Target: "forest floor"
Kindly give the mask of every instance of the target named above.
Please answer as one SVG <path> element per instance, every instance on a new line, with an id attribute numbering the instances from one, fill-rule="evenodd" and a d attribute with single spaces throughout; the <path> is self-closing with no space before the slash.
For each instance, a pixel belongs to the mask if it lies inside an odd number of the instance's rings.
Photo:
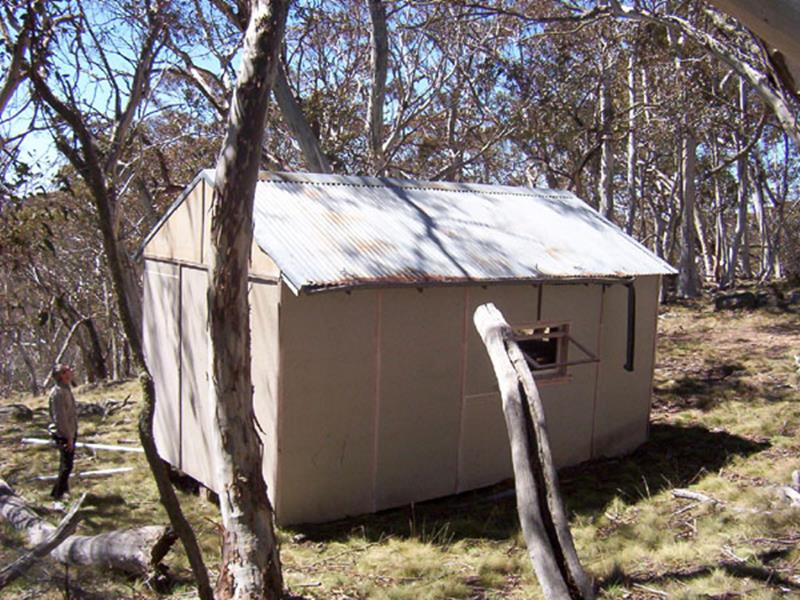
<path id="1" fill-rule="evenodd" d="M 582 465 L 560 473 L 579 556 L 597 582 L 600 598 L 757 598 L 800 597 L 800 508 L 791 508 L 778 489 L 790 482 L 793 469 L 800 469 L 800 378 L 794 356 L 800 353 L 800 312 L 775 309 L 716 312 L 705 302 L 664 307 L 659 317 L 659 337 L 650 440 L 630 456 Z M 280 529 L 281 551 L 286 585 L 294 598 L 479 599 L 540 597 L 517 521 L 512 484 L 505 483 L 486 490 L 325 525 Z M 125 466 L 134 471 L 102 479 L 73 479 L 72 490 L 88 492 L 79 533 L 92 534 L 118 528 L 167 523 L 142 454 L 79 450 L 74 472 Z M 32 478 L 57 471 L 57 451 L 49 448 L 21 444 L 22 437 L 46 437 L 46 398 L 19 396 L 0 401 L 0 406 L 18 402 L 34 410 L 32 418 L 4 417 L 0 422 L 0 475 L 46 518 L 56 523 L 62 515 L 47 496 L 51 483 Z M 46 559 L 1 594 L 10 598 L 149 598 L 157 596 L 147 583 L 92 569 L 68 569 Z M 135 443 L 139 391 L 135 381 L 117 385 L 76 389 L 78 401 L 117 408 L 105 416 L 101 413 L 81 416 L 81 440 L 115 444 Z M 208 565 L 215 569 L 219 560 L 220 518 L 216 506 L 196 495 L 181 492 L 182 504 L 200 539 Z M 193 598 L 185 556 L 177 543 L 166 559 L 176 580 L 170 597 Z M 23 538 L 4 524 L 0 528 L 0 566 L 10 563 L 23 549 Z M 686 488 L 714 499 L 710 503 L 674 497 L 673 488 Z M 124 406 L 107 402 L 129 400 Z"/>

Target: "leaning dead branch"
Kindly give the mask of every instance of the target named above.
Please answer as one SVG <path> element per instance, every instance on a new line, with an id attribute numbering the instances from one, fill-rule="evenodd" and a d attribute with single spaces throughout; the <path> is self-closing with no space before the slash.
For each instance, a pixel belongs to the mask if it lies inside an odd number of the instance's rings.
<path id="1" fill-rule="evenodd" d="M 79 510 L 86 496 L 85 492 L 80 498 L 73 503 L 68 512 L 59 524 L 46 539 L 6 567 L 0 570 L 0 590 L 27 572 L 36 561 L 48 555 L 55 548 L 75 532 L 80 520 Z"/>
<path id="2" fill-rule="evenodd" d="M 94 536 L 70 535 L 49 554 L 56 560 L 65 564 L 98 566 L 139 576 L 144 576 L 156 569 L 174 542 L 176 536 L 168 526 L 147 526 L 135 529 L 114 531 Z M 56 527 L 45 521 L 24 502 L 5 481 L 0 480 L 0 517 L 13 527 L 26 535 L 29 545 L 38 546 L 54 535 Z"/>
<path id="3" fill-rule="evenodd" d="M 525 540 L 534 569 L 545 596 L 550 600 L 563 599 L 585 600 L 594 597 L 593 586 L 578 559 L 558 485 L 558 480 L 550 449 L 543 407 L 536 384 L 524 356 L 513 337 L 513 332 L 501 313 L 492 303 L 478 306 L 474 316 L 474 323 L 485 345 L 494 369 L 502 396 L 502 406 L 510 439 L 518 512 Z"/>

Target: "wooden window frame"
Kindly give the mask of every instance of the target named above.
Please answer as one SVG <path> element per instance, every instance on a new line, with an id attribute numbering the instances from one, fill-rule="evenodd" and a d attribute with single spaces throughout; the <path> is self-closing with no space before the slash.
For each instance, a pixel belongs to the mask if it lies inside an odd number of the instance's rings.
<path id="1" fill-rule="evenodd" d="M 517 343 L 529 340 L 554 338 L 559 341 L 556 349 L 557 359 L 555 363 L 541 364 L 522 350 L 522 352 L 534 376 L 538 379 L 561 379 L 567 377 L 567 368 L 572 366 L 595 363 L 599 362 L 599 358 L 570 334 L 570 321 L 543 321 L 533 323 L 512 325 L 513 338 Z M 583 354 L 584 358 L 569 359 L 569 349 L 571 345 L 576 347 L 579 352 Z M 519 333 L 521 330 L 531 330 L 531 333 Z M 554 328 L 555 331 L 542 331 Z"/>

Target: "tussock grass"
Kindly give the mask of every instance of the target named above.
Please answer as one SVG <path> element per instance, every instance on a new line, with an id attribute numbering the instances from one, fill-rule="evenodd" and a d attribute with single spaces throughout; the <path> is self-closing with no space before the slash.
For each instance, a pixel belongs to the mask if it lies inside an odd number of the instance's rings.
<path id="1" fill-rule="evenodd" d="M 800 464 L 800 394 L 793 356 L 800 351 L 800 316 L 789 312 L 716 313 L 700 303 L 662 310 L 650 441 L 628 457 L 570 468 L 560 474 L 578 551 L 586 567 L 597 580 L 601 598 L 718 598 L 727 597 L 772 598 L 800 595 L 800 510 L 790 508 L 775 492 Z M 446 598 L 541 598 L 519 529 L 510 482 L 486 490 L 330 524 L 279 530 L 286 584 L 295 598 L 441 599 Z M 74 481 L 74 488 L 89 492 L 81 533 L 98 533 L 104 530 L 167 522 L 142 455 L 79 451 L 75 471 L 133 465 L 134 472 L 107 479 Z M 53 449 L 20 445 L 22 436 L 46 436 L 46 399 L 17 396 L 2 403 L 21 402 L 34 410 L 34 420 L 0 422 L 0 474 L 48 518 L 58 520 L 48 496 L 50 484 L 31 480 L 37 474 L 55 473 L 58 457 Z M 106 418 L 96 416 L 81 418 L 81 439 L 115 444 L 137 439 L 138 385 L 131 382 L 114 386 L 77 389 L 78 401 L 99 403 L 130 396 L 130 405 Z M 146 584 L 89 569 L 68 572 L 74 596 L 104 598 L 156 597 Z M 210 567 L 219 561 L 219 515 L 215 506 L 193 494 L 179 493 L 186 513 L 195 527 Z M 64 568 L 44 561 L 4 594 L 12 598 L 63 598 Z M 0 563 L 10 562 L 23 548 L 23 539 L 0 524 Z M 190 574 L 179 544 L 167 558 L 179 580 Z M 673 497 L 676 486 L 704 493 L 717 502 L 701 503 Z M 172 597 L 191 597 L 191 585 L 179 582 L 172 591 Z"/>

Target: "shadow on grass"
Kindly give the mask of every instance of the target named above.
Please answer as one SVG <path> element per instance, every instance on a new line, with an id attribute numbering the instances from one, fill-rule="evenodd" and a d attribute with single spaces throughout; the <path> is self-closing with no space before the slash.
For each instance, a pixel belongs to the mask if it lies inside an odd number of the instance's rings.
<path id="1" fill-rule="evenodd" d="M 716 472 L 735 456 L 748 456 L 768 448 L 769 444 L 756 442 L 721 431 L 712 431 L 698 426 L 684 427 L 657 423 L 651 429 L 649 441 L 627 457 L 586 463 L 560 471 L 561 487 L 569 512 L 575 514 L 600 514 L 616 496 L 631 503 L 674 487 L 685 487 L 702 478 L 704 474 Z M 292 526 L 288 531 L 308 541 L 344 541 L 355 537 L 370 542 L 379 541 L 389 536 L 402 539 L 411 538 L 437 545 L 447 545 L 455 541 L 473 538 L 503 540 L 516 536 L 519 530 L 513 483 L 510 479 L 494 486 L 374 514 L 322 524 Z"/>
<path id="2" fill-rule="evenodd" d="M 792 548 L 770 550 L 754 555 L 753 558 L 764 564 L 756 564 L 727 560 L 722 560 L 706 565 L 651 575 L 653 576 L 629 575 L 618 569 L 598 584 L 599 589 L 605 589 L 620 585 L 629 588 L 636 585 L 655 585 L 672 581 L 687 582 L 702 577 L 711 575 L 714 571 L 721 570 L 731 576 L 740 578 L 757 580 L 779 590 L 784 593 L 789 590 L 800 590 L 800 584 L 783 576 L 775 569 L 768 567 L 769 563 L 776 560 L 786 558 L 793 552 Z"/>
<path id="3" fill-rule="evenodd" d="M 648 498 L 666 489 L 686 487 L 698 481 L 707 473 L 716 473 L 734 457 L 746 457 L 771 447 L 767 442 L 757 442 L 722 431 L 712 431 L 700 426 L 685 427 L 668 424 L 656 424 L 651 427 L 649 440 L 628 457 L 591 462 L 564 470 L 561 475 L 561 484 L 569 510 L 580 514 L 603 512 L 610 501 L 617 497 L 629 503 Z"/>
<path id="4" fill-rule="evenodd" d="M 716 364 L 711 364 L 701 370 L 691 371 L 673 381 L 657 385 L 654 389 L 654 401 L 656 406 L 666 406 L 676 409 L 697 409 L 705 411 L 711 409 L 731 395 L 727 392 L 736 392 L 735 397 L 749 397 L 758 395 L 758 388 L 742 380 L 740 376 L 746 373 L 746 368 L 736 361 Z"/>
<path id="5" fill-rule="evenodd" d="M 85 522 L 92 524 L 99 519 L 109 519 L 120 518 L 128 511 L 125 498 L 119 494 L 111 493 L 102 495 L 93 493 L 88 493 L 81 510 Z"/>

